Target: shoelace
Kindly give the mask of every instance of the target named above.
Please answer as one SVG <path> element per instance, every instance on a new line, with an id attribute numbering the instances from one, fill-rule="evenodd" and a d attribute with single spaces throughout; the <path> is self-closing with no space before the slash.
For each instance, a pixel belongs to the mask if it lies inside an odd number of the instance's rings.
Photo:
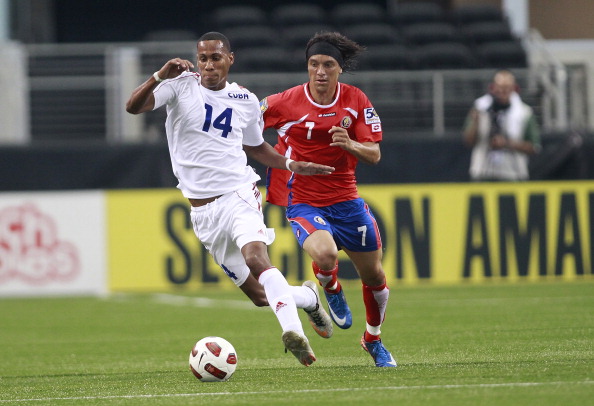
<path id="1" fill-rule="evenodd" d="M 316 326 L 322 326 L 325 324 L 324 323 L 320 314 L 318 311 L 319 307 L 319 304 L 316 304 L 316 308 L 314 310 L 306 312 L 312 317 L 312 318 Z"/>

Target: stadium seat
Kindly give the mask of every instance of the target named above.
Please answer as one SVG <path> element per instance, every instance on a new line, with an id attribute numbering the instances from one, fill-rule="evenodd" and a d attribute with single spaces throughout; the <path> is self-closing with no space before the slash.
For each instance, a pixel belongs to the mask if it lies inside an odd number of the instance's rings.
<path id="1" fill-rule="evenodd" d="M 394 27 L 387 23 L 374 23 L 372 24 L 362 24 L 345 27 L 343 31 L 343 34 L 362 45 L 367 46 L 403 43 L 404 39 Z"/>
<path id="2" fill-rule="evenodd" d="M 234 6 L 224 6 L 216 9 L 213 14 L 213 19 L 216 29 L 221 32 L 224 33 L 230 28 L 237 26 L 258 25 L 268 24 L 266 14 L 261 7 L 244 5 L 236 5 Z"/>
<path id="3" fill-rule="evenodd" d="M 194 41 L 198 39 L 198 37 L 193 31 L 189 30 L 154 30 L 156 31 L 151 31 L 146 34 L 142 40 L 152 42 L 167 41 Z"/>
<path id="4" fill-rule="evenodd" d="M 399 4 L 392 8 L 388 8 L 388 18 L 391 23 L 398 27 L 414 24 L 422 23 L 443 21 L 445 17 L 444 11 L 438 4 L 426 1 L 418 1 Z"/>
<path id="5" fill-rule="evenodd" d="M 296 25 L 313 24 L 328 24 L 326 12 L 321 6 L 315 4 L 305 3 L 290 3 L 277 6 L 271 11 L 271 23 L 282 29 Z"/>
<path id="6" fill-rule="evenodd" d="M 360 2 L 362 3 L 343 3 L 336 6 L 330 11 L 331 21 L 335 26 L 342 28 L 353 24 L 376 23 L 385 22 L 386 10 L 378 4 L 366 3 Z"/>
<path id="7" fill-rule="evenodd" d="M 455 26 L 451 24 L 443 22 L 438 22 L 434 23 L 421 23 L 408 26 L 403 28 L 403 35 L 408 42 L 413 45 L 424 45 L 436 42 L 462 42 L 462 38 Z"/>
<path id="8" fill-rule="evenodd" d="M 487 4 L 474 4 L 470 5 L 461 5 L 451 10 L 450 17 L 455 24 L 463 25 L 480 22 L 491 21 L 504 21 L 503 13 L 499 7 Z"/>
<path id="9" fill-rule="evenodd" d="M 270 45 L 280 45 L 279 33 L 274 29 L 267 25 L 251 25 L 247 26 L 237 26 L 226 30 L 225 34 L 228 38 L 231 44 L 232 50 L 249 47 L 254 47 Z"/>
<path id="10" fill-rule="evenodd" d="M 486 42 L 505 41 L 513 40 L 513 35 L 507 22 L 499 21 L 489 21 L 485 22 L 481 22 L 469 24 L 463 27 L 462 31 L 471 42 L 475 44 L 481 44 Z"/>
<path id="11" fill-rule="evenodd" d="M 521 43 L 515 39 L 510 41 L 501 41 L 484 43 L 478 47 L 477 52 L 483 67 L 494 68 L 522 68 L 527 67 L 527 57 L 526 52 Z"/>
<path id="12" fill-rule="evenodd" d="M 304 71 L 304 64 L 297 67 L 294 61 L 294 56 L 282 46 L 259 46 L 257 47 L 244 48 L 235 52 L 235 62 L 233 68 L 234 72 L 256 73 L 265 72 L 281 72 L 296 71 L 298 68 Z"/>
<path id="13" fill-rule="evenodd" d="M 309 39 L 316 33 L 324 31 L 334 31 L 335 29 L 333 26 L 325 24 L 305 24 L 301 25 L 296 25 L 283 29 L 281 34 L 283 43 L 288 47 L 292 49 L 297 48 L 304 50 Z"/>
<path id="14" fill-rule="evenodd" d="M 469 47 L 463 44 L 454 42 L 437 42 L 418 47 L 415 51 L 418 69 L 469 69 L 477 67 L 476 59 Z"/>
<path id="15" fill-rule="evenodd" d="M 366 51 L 359 57 L 359 68 L 362 70 L 408 70 L 415 69 L 416 65 L 414 52 L 407 47 L 401 44 L 392 44 L 390 45 L 374 45 L 367 47 Z"/>

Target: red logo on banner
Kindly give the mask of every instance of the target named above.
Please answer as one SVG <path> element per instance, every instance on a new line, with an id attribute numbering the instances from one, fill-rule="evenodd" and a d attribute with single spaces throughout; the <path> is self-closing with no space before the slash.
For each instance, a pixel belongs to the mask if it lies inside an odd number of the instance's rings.
<path id="1" fill-rule="evenodd" d="M 8 207 L 0 210 L 0 284 L 12 279 L 19 279 L 28 283 L 37 285 L 44 284 L 54 281 L 67 281 L 73 279 L 80 271 L 80 261 L 77 249 L 72 243 L 59 240 L 57 227 L 54 220 L 48 215 L 41 212 L 34 206 L 29 204 L 18 207 Z"/>

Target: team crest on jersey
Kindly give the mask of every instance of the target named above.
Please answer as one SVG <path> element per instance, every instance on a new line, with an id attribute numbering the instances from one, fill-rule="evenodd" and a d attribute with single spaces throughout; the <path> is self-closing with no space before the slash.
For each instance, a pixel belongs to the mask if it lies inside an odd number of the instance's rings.
<path id="1" fill-rule="evenodd" d="M 348 116 L 346 116 L 342 118 L 340 126 L 345 129 L 350 127 L 352 123 L 352 118 Z"/>
<path id="2" fill-rule="evenodd" d="M 260 101 L 260 107 L 261 113 L 264 113 L 268 108 L 267 98 L 265 98 Z"/>
<path id="3" fill-rule="evenodd" d="M 318 224 L 326 225 L 326 222 L 319 216 L 315 216 L 314 219 L 315 222 L 320 223 Z"/>
<path id="4" fill-rule="evenodd" d="M 365 120 L 365 124 L 371 124 L 380 123 L 380 119 L 375 110 L 373 107 L 369 107 L 371 108 L 365 108 L 364 111 Z"/>

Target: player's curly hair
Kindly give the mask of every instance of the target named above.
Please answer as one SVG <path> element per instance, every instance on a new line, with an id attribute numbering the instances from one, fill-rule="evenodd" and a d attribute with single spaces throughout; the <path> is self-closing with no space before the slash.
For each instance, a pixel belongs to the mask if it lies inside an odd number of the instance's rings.
<path id="1" fill-rule="evenodd" d="M 329 43 L 338 49 L 342 55 L 343 61 L 342 68 L 344 72 L 347 72 L 356 69 L 357 65 L 357 58 L 366 48 L 338 32 L 318 32 L 309 40 L 306 46 L 305 53 L 307 56 L 309 48 L 313 45 L 320 42 L 325 42 Z"/>

